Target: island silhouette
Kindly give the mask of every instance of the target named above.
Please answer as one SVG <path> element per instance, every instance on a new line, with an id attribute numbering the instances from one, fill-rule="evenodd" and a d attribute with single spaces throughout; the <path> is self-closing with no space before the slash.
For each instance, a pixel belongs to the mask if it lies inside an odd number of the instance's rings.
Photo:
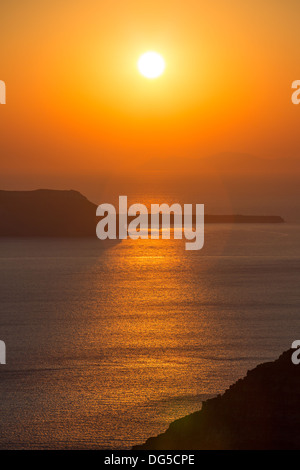
<path id="1" fill-rule="evenodd" d="M 97 205 L 91 202 L 79 192 L 74 190 L 56 190 L 41 189 L 30 191 L 10 191 L 0 190 L 0 236 L 5 237 L 96 237 L 96 228 L 97 220 L 96 213 Z M 205 223 L 284 223 L 283 218 L 279 216 L 237 215 L 209 215 L 205 214 Z M 173 214 L 171 214 L 170 224 L 173 226 L 174 222 Z M 128 217 L 129 222 L 135 217 Z"/>

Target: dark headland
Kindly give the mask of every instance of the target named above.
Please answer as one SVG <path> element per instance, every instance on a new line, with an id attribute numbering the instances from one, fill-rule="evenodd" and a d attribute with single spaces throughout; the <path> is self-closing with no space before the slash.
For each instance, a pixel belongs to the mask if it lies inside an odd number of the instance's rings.
<path id="1" fill-rule="evenodd" d="M 265 363 L 248 372 L 246 377 L 239 380 L 223 394 L 204 402 L 201 410 L 181 419 L 174 421 L 165 433 L 147 440 L 145 444 L 133 448 L 137 450 L 215 450 L 272 449 L 300 449 L 300 367 L 293 364 L 291 360 L 294 349 L 284 353 L 274 362 Z"/>
<path id="2" fill-rule="evenodd" d="M 79 192 L 71 190 L 49 190 L 42 189 L 33 191 L 0 191 L 0 236 L 17 236 L 28 237 L 32 236 L 43 237 L 76 237 L 95 236 L 96 226 L 96 210 L 97 206 L 91 202 Z"/>
<path id="3" fill-rule="evenodd" d="M 59 237 L 77 237 L 96 236 L 96 226 L 97 222 L 96 213 L 97 205 L 91 202 L 79 192 L 72 190 L 51 190 L 42 189 L 33 191 L 0 191 L 0 236 L 4 237 L 15 236 L 28 237 L 32 236 Z M 284 221 L 280 216 L 254 216 L 232 215 L 205 215 L 205 223 L 283 223 Z M 171 224 L 173 224 L 173 218 L 171 215 Z M 128 221 L 133 218 L 128 217 Z"/>

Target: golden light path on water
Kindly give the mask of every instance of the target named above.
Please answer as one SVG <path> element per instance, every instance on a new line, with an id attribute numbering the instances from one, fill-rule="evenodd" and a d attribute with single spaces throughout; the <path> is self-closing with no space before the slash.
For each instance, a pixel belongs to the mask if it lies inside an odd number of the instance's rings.
<path id="1" fill-rule="evenodd" d="M 213 333 L 215 329 L 214 325 L 217 320 L 204 311 L 196 320 L 194 318 L 196 303 L 209 304 L 214 295 L 205 279 L 197 279 L 202 284 L 199 297 L 199 285 L 193 286 L 192 264 L 196 258 L 184 251 L 184 240 L 126 240 L 107 251 L 101 260 L 100 279 L 97 275 L 97 267 L 91 285 L 85 286 L 93 292 L 99 291 L 99 299 L 95 301 L 94 312 L 99 312 L 101 322 L 92 321 L 91 328 L 86 331 L 87 340 L 91 344 L 97 345 L 101 337 L 101 347 L 107 352 L 107 376 L 104 380 L 108 383 L 103 397 L 103 382 L 99 394 L 110 406 L 125 410 L 130 414 L 133 408 L 140 410 L 140 423 L 136 427 L 131 438 L 133 443 L 143 432 L 143 420 L 148 418 L 148 404 L 164 402 L 157 424 L 163 420 L 169 422 L 183 414 L 186 407 L 191 411 L 201 407 L 201 400 L 197 397 L 207 396 L 213 393 L 210 370 L 206 360 L 201 365 L 193 352 L 195 348 L 207 351 L 214 342 Z M 103 322 L 103 271 L 109 271 L 108 285 L 105 295 L 105 303 L 110 305 L 107 321 Z M 109 269 L 106 265 L 106 254 L 108 257 Z M 201 376 L 201 388 L 198 384 Z"/>

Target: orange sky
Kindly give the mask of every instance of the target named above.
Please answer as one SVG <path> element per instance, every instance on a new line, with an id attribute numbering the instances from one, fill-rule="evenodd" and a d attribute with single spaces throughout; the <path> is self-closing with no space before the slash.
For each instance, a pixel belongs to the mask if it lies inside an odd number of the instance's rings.
<path id="1" fill-rule="evenodd" d="M 291 83 L 300 78 L 299 51 L 299 24 L 300 5 L 298 0 L 226 0 L 198 1 L 154 0 L 148 1 L 128 0 L 42 0 L 1 0 L 0 12 L 1 67 L 0 77 L 7 85 L 7 106 L 0 106 L 1 176 L 55 175 L 90 175 L 136 169 L 153 159 L 178 159 L 206 157 L 221 152 L 241 152 L 269 158 L 283 157 L 287 159 L 299 156 L 300 143 L 299 136 L 300 108 L 291 104 Z M 164 55 L 167 65 L 166 71 L 161 78 L 150 81 L 139 75 L 136 65 L 139 56 L 150 48 Z"/>

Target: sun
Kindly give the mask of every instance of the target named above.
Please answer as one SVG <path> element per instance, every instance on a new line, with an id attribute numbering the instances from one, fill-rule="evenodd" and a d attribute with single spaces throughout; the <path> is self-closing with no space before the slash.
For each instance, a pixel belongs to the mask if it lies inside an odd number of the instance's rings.
<path id="1" fill-rule="evenodd" d="M 140 73 L 145 77 L 149 79 L 153 79 L 157 78 L 162 75 L 165 69 L 165 62 L 163 57 L 159 53 L 152 51 L 148 51 L 141 56 L 138 61 L 137 65 Z"/>

